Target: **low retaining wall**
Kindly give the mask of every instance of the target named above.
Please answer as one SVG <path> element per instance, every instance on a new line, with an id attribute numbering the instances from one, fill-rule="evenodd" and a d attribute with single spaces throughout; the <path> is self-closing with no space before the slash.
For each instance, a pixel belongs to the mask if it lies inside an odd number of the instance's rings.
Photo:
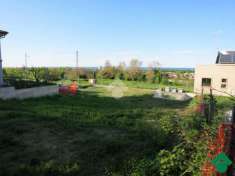
<path id="1" fill-rule="evenodd" d="M 0 87 L 0 99 L 6 99 L 15 98 L 15 88 L 13 87 Z"/>
<path id="2" fill-rule="evenodd" d="M 58 89 L 60 88 L 56 85 L 52 85 L 54 86 L 46 86 L 38 87 L 23 89 L 17 89 L 17 90 L 13 87 L 8 87 L 0 88 L 0 99 L 13 99 L 11 98 L 22 99 L 31 98 L 45 96 L 58 94 Z"/>

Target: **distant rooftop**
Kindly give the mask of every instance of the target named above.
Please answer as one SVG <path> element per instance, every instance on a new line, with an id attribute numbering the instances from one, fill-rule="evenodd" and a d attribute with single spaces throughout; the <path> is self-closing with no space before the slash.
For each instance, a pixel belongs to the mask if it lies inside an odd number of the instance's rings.
<path id="1" fill-rule="evenodd" d="M 218 54 L 216 61 L 216 64 L 235 64 L 235 51 L 219 51 Z"/>
<path id="2" fill-rule="evenodd" d="M 0 38 L 6 37 L 5 36 L 9 33 L 6 31 L 0 30 Z"/>

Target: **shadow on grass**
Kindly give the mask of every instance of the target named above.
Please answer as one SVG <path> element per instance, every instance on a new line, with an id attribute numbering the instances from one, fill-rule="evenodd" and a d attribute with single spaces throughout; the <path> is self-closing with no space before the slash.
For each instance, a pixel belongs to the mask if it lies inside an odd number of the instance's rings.
<path id="1" fill-rule="evenodd" d="M 27 109 L 43 106 L 55 106 L 63 108 L 64 107 L 74 106 L 81 107 L 85 106 L 88 108 L 94 108 L 97 110 L 112 110 L 119 110 L 145 108 L 156 108 L 175 109 L 187 107 L 190 101 L 186 101 L 184 102 L 173 100 L 159 99 L 153 98 L 153 96 L 149 94 L 129 96 L 125 96 L 121 98 L 115 98 L 107 96 L 102 96 L 98 94 L 102 92 L 97 91 L 84 91 L 80 92 L 75 96 L 69 96 L 71 95 L 66 96 L 58 95 L 49 97 L 35 98 L 24 100 L 16 100 L 0 101 L 0 110 L 14 109 L 19 110 Z"/>
<path id="2" fill-rule="evenodd" d="M 4 163 L 0 169 L 6 172 L 18 173 L 21 165 L 27 170 L 22 174 L 27 176 L 26 172 L 33 172 L 32 175 L 36 175 L 37 168 L 45 166 L 47 162 L 53 161 L 63 168 L 74 163 L 78 163 L 75 170 L 81 175 L 104 175 L 106 169 L 112 170 L 125 175 L 128 173 L 127 168 L 133 164 L 129 161 L 136 160 L 140 160 L 144 158 L 154 158 L 155 154 L 161 149 L 166 149 L 170 148 L 176 144 L 179 136 L 175 133 L 169 133 L 162 128 L 161 124 L 170 129 L 175 127 L 172 120 L 176 119 L 174 109 L 185 108 L 189 102 L 181 102 L 170 100 L 155 99 L 149 94 L 137 96 L 128 96 L 117 99 L 110 97 L 101 95 L 102 91 L 98 92 L 92 91 L 81 91 L 75 96 L 55 96 L 24 100 L 18 100 L 0 101 L 0 127 L 1 131 L 0 136 L 0 151 L 2 155 L 0 159 L 0 163 Z M 58 172 L 59 168 L 52 168 L 53 172 Z"/>

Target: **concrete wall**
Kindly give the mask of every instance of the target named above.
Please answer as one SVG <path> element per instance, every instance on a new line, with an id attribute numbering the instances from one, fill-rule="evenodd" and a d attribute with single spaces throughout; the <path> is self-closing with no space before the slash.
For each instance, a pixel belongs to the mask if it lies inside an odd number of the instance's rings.
<path id="1" fill-rule="evenodd" d="M 0 99 L 6 99 L 15 98 L 15 88 L 13 87 L 0 87 Z"/>
<path id="2" fill-rule="evenodd" d="M 202 87 L 202 78 L 211 78 L 211 84 L 212 88 L 216 89 L 220 91 L 229 93 L 230 94 L 235 95 L 235 64 L 215 64 L 211 65 L 200 65 L 196 67 L 195 72 L 194 91 L 196 93 L 201 93 Z M 227 87 L 225 88 L 221 88 L 222 80 L 223 79 L 227 79 Z M 213 94 L 218 95 L 226 96 L 228 95 L 220 92 L 214 91 L 213 90 Z M 204 93 L 209 93 L 210 87 L 204 87 Z"/>
<path id="3" fill-rule="evenodd" d="M 58 94 L 58 89 L 60 88 L 56 85 L 52 85 L 54 86 L 48 86 L 38 87 L 23 89 L 17 89 L 17 91 L 14 87 L 10 87 L 0 88 L 0 98 L 3 99 L 12 99 L 10 98 L 22 99 L 38 97 L 51 95 Z"/>

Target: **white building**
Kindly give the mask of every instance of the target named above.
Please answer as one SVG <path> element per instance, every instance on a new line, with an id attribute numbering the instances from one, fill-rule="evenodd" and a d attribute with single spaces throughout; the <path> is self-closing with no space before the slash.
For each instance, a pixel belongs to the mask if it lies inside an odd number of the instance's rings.
<path id="1" fill-rule="evenodd" d="M 225 52 L 219 52 L 215 64 L 205 65 L 198 65 L 195 70 L 194 93 L 195 92 L 199 94 L 203 91 L 205 93 L 209 93 L 210 89 L 214 90 L 213 91 L 213 94 L 218 95 L 228 96 L 228 94 L 235 95 L 235 51 L 227 51 Z"/>

